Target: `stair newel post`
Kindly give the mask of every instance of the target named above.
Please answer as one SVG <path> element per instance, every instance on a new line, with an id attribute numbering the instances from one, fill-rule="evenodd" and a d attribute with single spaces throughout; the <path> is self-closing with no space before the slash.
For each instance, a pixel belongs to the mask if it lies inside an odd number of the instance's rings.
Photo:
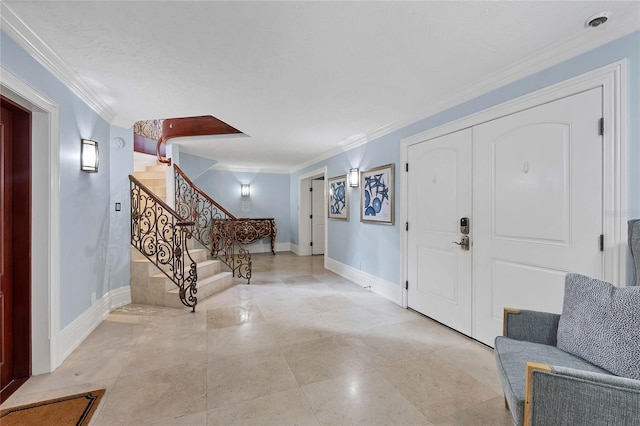
<path id="1" fill-rule="evenodd" d="M 195 312 L 195 307 L 197 303 L 197 289 L 196 285 L 197 281 L 197 265 L 190 255 L 188 247 L 188 241 L 192 236 L 193 222 L 184 222 L 180 221 L 175 224 L 178 231 L 174 234 L 179 235 L 178 249 L 176 251 L 176 259 L 180 253 L 181 272 L 182 276 L 180 281 L 179 292 L 180 299 L 185 306 L 192 307 L 192 312 Z M 189 264 L 189 271 L 185 273 L 185 263 L 188 258 Z"/>

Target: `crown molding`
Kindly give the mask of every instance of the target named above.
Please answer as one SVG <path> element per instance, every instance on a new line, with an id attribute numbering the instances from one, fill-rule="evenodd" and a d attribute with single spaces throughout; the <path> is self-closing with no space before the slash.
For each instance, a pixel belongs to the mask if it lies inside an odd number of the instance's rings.
<path id="1" fill-rule="evenodd" d="M 234 172 L 247 173 L 256 173 L 279 174 L 290 174 L 290 170 L 286 168 L 255 167 L 234 166 L 234 165 L 216 163 L 216 164 L 206 170 Z"/>
<path id="2" fill-rule="evenodd" d="M 426 109 L 408 119 L 393 121 L 364 134 L 344 140 L 336 147 L 312 159 L 291 168 L 290 173 L 296 172 L 339 154 L 350 150 L 441 112 L 476 98 L 482 95 L 534 74 L 632 33 L 640 30 L 640 21 L 631 17 L 623 17 L 613 27 L 588 28 L 567 39 L 549 46 L 501 71 L 460 89 L 443 101 L 432 104 Z"/>
<path id="3" fill-rule="evenodd" d="M 41 64 L 93 110 L 109 123 L 113 122 L 116 116 L 115 112 L 94 92 L 92 88 L 61 59 L 22 19 L 16 15 L 8 5 L 1 4 L 2 11 L 0 19 L 0 26 L 4 32 L 23 48 L 26 52 Z"/>

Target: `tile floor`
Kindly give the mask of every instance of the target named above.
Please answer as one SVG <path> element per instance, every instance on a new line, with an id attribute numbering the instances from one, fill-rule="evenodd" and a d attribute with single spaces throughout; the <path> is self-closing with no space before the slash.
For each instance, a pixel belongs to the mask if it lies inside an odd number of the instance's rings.
<path id="1" fill-rule="evenodd" d="M 512 425 L 504 404 L 492 350 L 418 314 L 402 308 L 324 269 L 322 257 L 299 257 L 290 253 L 255 255 L 252 285 L 240 284 L 199 303 L 196 311 L 130 304 L 112 312 L 54 373 L 33 377 L 4 403 L 2 408 L 99 388 L 108 390 L 91 424 L 97 425 L 197 425 L 232 424 L 255 425 L 339 425 L 344 424 L 379 425 Z"/>

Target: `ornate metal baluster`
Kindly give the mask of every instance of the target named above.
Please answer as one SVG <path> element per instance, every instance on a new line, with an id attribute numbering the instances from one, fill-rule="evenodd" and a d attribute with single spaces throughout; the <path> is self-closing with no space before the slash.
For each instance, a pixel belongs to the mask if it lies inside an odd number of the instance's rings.
<path id="1" fill-rule="evenodd" d="M 179 296 L 182 303 L 194 311 L 197 303 L 196 293 L 197 273 L 197 265 L 189 254 L 188 241 L 192 236 L 193 222 L 185 221 L 174 211 L 134 177 L 130 175 L 131 207 L 131 244 L 161 270 L 179 289 Z M 185 263 L 189 263 L 189 270 L 185 273 Z"/>
<path id="2" fill-rule="evenodd" d="M 251 254 L 240 244 L 247 241 L 237 238 L 235 227 L 239 220 L 194 185 L 174 163 L 175 193 L 175 201 L 177 214 L 185 220 L 190 220 L 194 222 L 193 237 L 209 250 L 212 256 L 218 258 L 230 268 L 234 276 L 247 279 L 250 284 L 251 272 Z"/>

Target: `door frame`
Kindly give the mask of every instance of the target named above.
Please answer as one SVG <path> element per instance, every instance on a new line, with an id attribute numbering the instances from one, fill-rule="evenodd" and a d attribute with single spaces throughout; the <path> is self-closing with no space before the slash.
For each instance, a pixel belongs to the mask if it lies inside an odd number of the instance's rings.
<path id="1" fill-rule="evenodd" d="M 508 115 L 598 87 L 603 88 L 603 115 L 605 119 L 603 159 L 604 164 L 603 187 L 603 231 L 605 236 L 604 253 L 604 279 L 618 286 L 626 286 L 627 262 L 627 138 L 626 96 L 627 90 L 627 60 L 625 59 L 535 91 L 514 99 L 401 140 L 401 164 L 408 163 L 408 147 L 438 137 Z M 403 201 L 400 206 L 400 216 L 402 221 L 407 221 L 408 209 L 407 173 L 401 173 L 400 196 Z M 408 275 L 408 239 L 406 231 L 401 234 L 402 281 L 406 282 Z M 403 306 L 407 308 L 408 298 L 408 291 L 402 286 L 402 296 Z"/>
<path id="2" fill-rule="evenodd" d="M 326 218 L 327 212 L 326 185 L 327 178 L 327 168 L 326 166 L 298 176 L 298 244 L 297 255 L 302 256 L 313 255 L 310 245 L 311 239 L 311 225 L 309 219 L 311 213 L 310 208 L 311 201 L 309 189 L 311 185 L 311 180 L 315 178 L 324 177 L 325 184 L 323 213 Z M 324 235 L 325 239 L 324 243 L 325 263 L 326 268 L 328 235 L 326 223 L 325 225 Z"/>
<path id="3" fill-rule="evenodd" d="M 32 191 L 31 236 L 32 259 L 42 259 L 31 263 L 32 290 L 31 297 L 31 322 L 32 374 L 36 375 L 51 372 L 60 365 L 60 357 L 58 353 L 58 343 L 60 331 L 60 198 L 59 141 L 59 113 L 57 105 L 4 67 L 0 66 L 2 77 L 0 88 L 3 95 L 32 112 Z"/>

